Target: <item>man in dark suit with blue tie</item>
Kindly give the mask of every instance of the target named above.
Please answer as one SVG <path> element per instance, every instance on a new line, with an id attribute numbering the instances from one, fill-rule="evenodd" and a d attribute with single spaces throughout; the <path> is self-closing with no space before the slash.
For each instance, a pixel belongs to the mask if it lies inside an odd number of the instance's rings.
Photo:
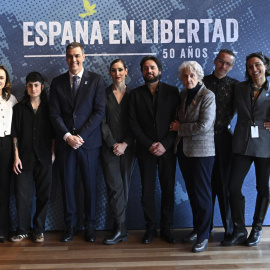
<path id="1" fill-rule="evenodd" d="M 83 63 L 85 59 L 84 47 L 80 43 L 74 42 L 68 45 L 66 49 L 66 60 L 69 67 L 69 71 L 53 79 L 50 88 L 50 114 L 52 123 L 56 131 L 56 153 L 58 158 L 60 175 L 62 184 L 65 215 L 65 220 L 67 228 L 60 240 L 64 242 L 71 241 L 76 232 L 77 218 L 76 200 L 75 196 L 76 176 L 76 166 L 80 169 L 84 192 L 85 240 L 89 242 L 95 241 L 95 235 L 94 231 L 95 227 L 96 189 L 96 178 L 98 166 L 99 147 L 102 143 L 100 124 L 104 116 L 106 103 L 104 82 L 101 76 L 95 73 L 87 71 L 83 67 Z"/>

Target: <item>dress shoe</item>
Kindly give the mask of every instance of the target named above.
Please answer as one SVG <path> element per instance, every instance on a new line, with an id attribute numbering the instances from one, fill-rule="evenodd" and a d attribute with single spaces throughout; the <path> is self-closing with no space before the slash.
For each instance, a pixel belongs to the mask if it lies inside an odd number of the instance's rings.
<path id="1" fill-rule="evenodd" d="M 246 228 L 238 228 L 236 231 L 235 229 L 232 235 L 229 239 L 223 239 L 225 240 L 221 242 L 221 246 L 233 246 L 237 245 L 244 244 L 247 238 L 247 232 Z"/>
<path id="2" fill-rule="evenodd" d="M 205 239 L 201 241 L 197 241 L 192 248 L 192 252 L 198 253 L 196 252 L 201 252 L 205 251 L 208 246 L 208 239 Z"/>
<path id="3" fill-rule="evenodd" d="M 155 229 L 147 229 L 142 239 L 142 243 L 147 244 L 151 243 L 152 242 L 154 237 L 157 237 L 157 230 Z"/>
<path id="4" fill-rule="evenodd" d="M 6 237 L 2 236 L 0 236 L 0 243 L 4 243 L 6 241 Z"/>
<path id="5" fill-rule="evenodd" d="M 76 235 L 77 231 L 75 226 L 69 226 L 66 231 L 65 230 L 62 236 L 61 241 L 62 242 L 68 242 L 72 240 L 74 235 Z"/>
<path id="6" fill-rule="evenodd" d="M 84 238 L 86 242 L 94 242 L 96 239 L 95 231 L 89 227 L 85 230 L 84 234 Z"/>
<path id="7" fill-rule="evenodd" d="M 160 233 L 160 237 L 162 238 L 167 242 L 172 244 L 176 244 L 176 240 L 171 229 L 169 228 L 161 228 Z"/>
<path id="8" fill-rule="evenodd" d="M 185 238 L 182 239 L 182 242 L 187 243 L 193 243 L 197 241 L 197 233 L 194 231 L 192 231 L 192 232 L 188 234 Z"/>
<path id="9" fill-rule="evenodd" d="M 255 246 L 260 242 L 262 232 L 262 228 L 261 230 L 257 230 L 252 228 L 251 232 L 245 243 L 245 245 L 250 247 Z"/>
<path id="10" fill-rule="evenodd" d="M 129 236 L 125 226 L 125 223 L 120 223 L 122 224 L 116 224 L 114 232 L 111 238 L 107 238 L 103 240 L 103 244 L 108 245 L 112 245 L 117 243 L 121 241 L 123 242 L 127 241 Z"/>

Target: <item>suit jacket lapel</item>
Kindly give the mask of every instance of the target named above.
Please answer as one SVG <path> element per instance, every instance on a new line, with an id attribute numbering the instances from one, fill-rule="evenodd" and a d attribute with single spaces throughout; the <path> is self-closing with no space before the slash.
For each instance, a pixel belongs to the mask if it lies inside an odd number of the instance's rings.
<path id="1" fill-rule="evenodd" d="M 68 101 L 73 108 L 74 104 L 74 100 L 73 95 L 71 88 L 70 81 L 69 72 L 67 72 L 65 76 L 65 78 L 63 82 L 63 88 L 66 94 L 66 96 L 68 100 Z"/>
<path id="2" fill-rule="evenodd" d="M 111 88 L 111 90 L 107 97 L 111 105 L 112 106 L 113 106 L 117 114 L 117 117 L 119 117 L 120 111 L 120 103 L 119 105 L 114 94 L 112 90 Z M 121 101 L 122 103 L 125 96 L 124 94 L 124 96 L 122 100 Z"/>
<path id="3" fill-rule="evenodd" d="M 198 92 L 193 99 L 191 103 L 188 107 L 186 111 L 186 118 L 188 118 L 191 113 L 195 110 L 197 110 L 198 105 L 201 98 L 202 98 L 204 86 L 203 84 L 198 91 Z M 186 102 L 187 94 L 186 92 L 185 100 L 184 101 L 184 105 Z M 188 88 L 187 91 L 188 93 Z"/>
<path id="4" fill-rule="evenodd" d="M 263 88 L 255 103 L 255 108 L 260 108 L 265 101 L 268 100 L 269 100 L 270 96 L 270 91 L 269 86 L 268 84 L 268 89 Z"/>

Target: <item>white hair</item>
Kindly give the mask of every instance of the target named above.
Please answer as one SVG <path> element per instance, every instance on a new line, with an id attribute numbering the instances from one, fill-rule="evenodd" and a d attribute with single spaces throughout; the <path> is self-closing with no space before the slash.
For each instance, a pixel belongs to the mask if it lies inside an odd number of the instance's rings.
<path id="1" fill-rule="evenodd" d="M 201 83 L 204 76 L 204 72 L 201 65 L 198 62 L 194 61 L 185 61 L 179 66 L 178 71 L 178 77 L 181 81 L 182 80 L 183 70 L 186 69 L 190 70 L 192 72 L 196 72 L 196 73 Z"/>

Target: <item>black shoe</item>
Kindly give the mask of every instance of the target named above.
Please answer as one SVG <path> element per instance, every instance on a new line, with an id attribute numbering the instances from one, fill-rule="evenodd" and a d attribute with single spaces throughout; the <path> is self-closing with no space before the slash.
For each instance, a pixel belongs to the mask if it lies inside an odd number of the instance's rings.
<path id="1" fill-rule="evenodd" d="M 160 233 L 160 237 L 164 239 L 167 242 L 172 244 L 176 244 L 176 240 L 173 234 L 173 231 L 169 228 L 161 228 Z"/>
<path id="2" fill-rule="evenodd" d="M 157 237 L 157 230 L 155 229 L 147 229 L 142 239 L 142 243 L 147 244 L 151 243 L 152 242 L 154 237 Z"/>
<path id="3" fill-rule="evenodd" d="M 2 236 L 0 236 L 0 243 L 4 243 L 6 241 L 6 237 Z"/>
<path id="4" fill-rule="evenodd" d="M 223 239 L 225 240 L 221 242 L 221 246 L 233 246 L 237 245 L 244 244 L 247 238 L 247 232 L 246 228 L 240 228 L 234 231 L 232 236 L 228 239 Z"/>
<path id="5" fill-rule="evenodd" d="M 208 239 L 205 239 L 201 241 L 197 241 L 192 248 L 192 252 L 198 253 L 196 252 L 201 252 L 205 251 L 208 246 Z"/>
<path id="6" fill-rule="evenodd" d="M 103 244 L 108 245 L 112 245 L 117 243 L 121 241 L 123 242 L 127 241 L 129 236 L 125 226 L 125 224 L 126 223 L 116 224 L 115 229 L 113 235 L 112 234 L 111 238 L 107 238 L 103 240 Z"/>
<path id="7" fill-rule="evenodd" d="M 96 239 L 95 231 L 89 227 L 85 230 L 84 234 L 84 238 L 86 242 L 94 242 Z"/>
<path id="8" fill-rule="evenodd" d="M 182 242 L 187 243 L 193 243 L 197 241 L 197 233 L 194 231 L 192 231 L 192 232 L 188 234 L 185 238 L 182 239 Z"/>
<path id="9" fill-rule="evenodd" d="M 261 238 L 262 230 L 260 230 L 252 229 L 250 234 L 245 243 L 245 245 L 250 247 L 255 246 L 259 243 Z"/>
<path id="10" fill-rule="evenodd" d="M 68 242 L 72 240 L 74 235 L 76 235 L 77 231 L 75 226 L 69 226 L 67 230 L 65 231 L 64 232 L 61 239 L 61 242 Z"/>

